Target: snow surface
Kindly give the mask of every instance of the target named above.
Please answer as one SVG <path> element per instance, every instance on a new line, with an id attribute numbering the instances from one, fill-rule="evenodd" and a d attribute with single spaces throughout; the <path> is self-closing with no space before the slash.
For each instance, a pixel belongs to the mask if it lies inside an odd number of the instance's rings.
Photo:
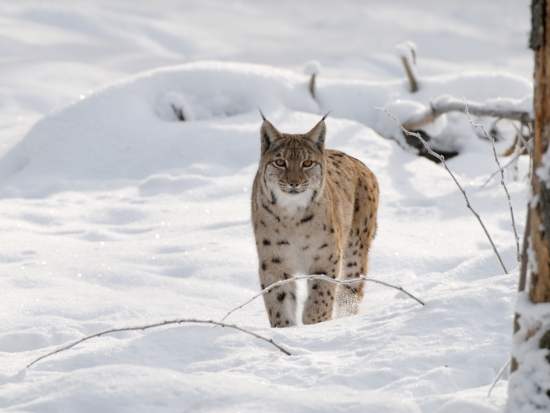
<path id="1" fill-rule="evenodd" d="M 484 234 L 452 180 L 442 167 L 401 148 L 394 123 L 373 105 L 387 107 L 402 121 L 442 94 L 479 102 L 523 98 L 531 93 L 532 54 L 526 49 L 529 15 L 528 0 L 439 2 L 318 1 L 314 2 L 122 1 L 70 2 L 4 1 L 0 6 L 0 90 L 0 153 L 1 241 L 0 410 L 17 412 L 192 412 L 281 412 L 501 412 L 506 401 L 506 376 L 486 398 L 493 377 L 509 359 L 518 270 L 506 196 L 497 179 L 480 188 L 496 168 L 490 147 L 460 113 L 447 114 L 434 129 L 434 146 L 451 139 L 462 154 L 448 162 L 491 234 L 510 273 L 504 274 Z M 94 339 L 24 369 L 29 362 L 62 345 L 103 330 L 185 317 L 218 320 L 258 291 L 257 262 L 249 214 L 250 189 L 259 155 L 259 107 L 281 132 L 306 132 L 329 110 L 327 147 L 342 150 L 364 161 L 378 177 L 381 190 L 378 234 L 370 255 L 369 277 L 400 285 L 426 302 L 424 308 L 401 292 L 369 283 L 360 315 L 311 326 L 270 330 L 261 299 L 232 314 L 227 321 L 272 339 L 293 353 L 288 357 L 262 341 L 233 330 L 189 325 L 113 334 Z M 416 46 L 420 91 L 412 96 L 393 46 L 410 39 Z M 519 233 L 523 231 L 528 161 L 520 158 L 518 180 L 508 180 Z M 304 63 L 316 59 L 323 67 L 316 80 L 316 101 L 310 97 Z M 497 143 L 500 154 L 512 144 L 510 140 Z M 180 123 L 174 105 L 187 120 Z M 474 119 L 490 126 L 490 118 Z"/>

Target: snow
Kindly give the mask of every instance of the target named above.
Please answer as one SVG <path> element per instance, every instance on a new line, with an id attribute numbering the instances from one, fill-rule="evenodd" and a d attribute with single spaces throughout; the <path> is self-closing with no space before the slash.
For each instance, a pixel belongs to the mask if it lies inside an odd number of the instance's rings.
<path id="1" fill-rule="evenodd" d="M 485 397 L 495 375 L 509 359 L 518 267 L 506 196 L 497 178 L 480 187 L 496 169 L 490 142 L 479 137 L 463 113 L 447 113 L 431 126 L 431 146 L 458 148 L 461 154 L 447 162 L 487 227 L 510 273 L 504 274 L 485 235 L 446 170 L 406 149 L 397 125 L 375 106 L 388 108 L 401 122 L 429 107 L 429 101 L 444 95 L 497 105 L 527 108 L 531 93 L 532 54 L 526 49 L 529 20 L 528 1 L 468 1 L 455 5 L 444 2 L 367 1 L 315 2 L 122 1 L 36 2 L 29 0 L 1 4 L 0 128 L 1 266 L 0 410 L 23 412 L 287 411 L 292 412 L 502 412 L 507 401 L 507 376 Z M 378 178 L 381 194 L 377 236 L 370 254 L 369 277 L 400 286 L 426 302 L 424 308 L 401 292 L 369 282 L 360 315 L 311 326 L 271 330 L 260 298 L 247 305 L 225 320 L 272 339 L 293 354 L 288 356 L 262 341 L 232 329 L 186 324 L 141 331 L 118 332 L 90 340 L 24 368 L 35 359 L 66 344 L 104 330 L 181 318 L 218 319 L 259 292 L 257 260 L 250 221 L 250 191 L 259 156 L 259 109 L 281 132 L 307 132 L 328 110 L 326 147 L 340 149 L 365 162 Z M 412 94 L 393 46 L 409 39 L 418 45 L 419 92 Z M 517 180 L 507 179 L 519 233 L 526 212 L 528 160 L 520 156 Z M 315 60 L 317 69 L 315 100 L 308 91 L 311 72 L 305 73 L 304 63 Z M 512 136 L 496 144 L 502 154 L 512 143 Z M 489 129 L 491 118 L 474 118 Z"/>
<path id="2" fill-rule="evenodd" d="M 550 327 L 550 304 L 546 303 L 532 304 L 526 292 L 518 294 L 516 307 L 518 315 L 519 330 L 514 336 L 513 355 L 519 364 L 519 369 L 510 377 L 510 400 L 508 408 L 510 412 L 532 412 L 550 408 L 550 401 L 547 394 L 543 389 L 547 389 L 550 384 L 550 371 L 546 368 L 540 368 L 547 364 L 548 348 L 540 348 L 539 344 Z M 545 337 L 545 341 L 547 344 L 549 338 Z"/>
<path id="3" fill-rule="evenodd" d="M 321 66 L 319 62 L 314 60 L 310 60 L 312 61 L 307 62 L 304 67 L 303 72 L 306 75 L 316 75 L 320 73 L 321 71 Z"/>
<path id="4" fill-rule="evenodd" d="M 545 184 L 546 188 L 550 189 L 550 146 L 546 151 L 541 157 L 541 166 L 538 167 L 535 172 L 540 181 Z"/>

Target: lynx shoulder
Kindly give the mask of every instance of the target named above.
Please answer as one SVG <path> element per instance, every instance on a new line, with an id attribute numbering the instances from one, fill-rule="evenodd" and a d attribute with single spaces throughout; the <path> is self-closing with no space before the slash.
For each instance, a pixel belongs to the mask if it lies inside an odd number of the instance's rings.
<path id="1" fill-rule="evenodd" d="M 367 274 L 368 253 L 376 231 L 376 218 L 379 194 L 376 177 L 362 162 L 342 152 L 324 149 L 326 130 L 324 118 L 307 134 L 292 134 L 280 133 L 265 117 L 260 130 L 261 154 L 258 171 L 254 181 L 252 195 L 252 218 L 259 261 L 259 276 L 262 289 L 278 281 L 291 278 L 298 274 L 323 274 L 332 278 L 350 280 Z M 303 324 L 310 324 L 358 313 L 365 283 L 360 282 L 344 285 L 311 279 L 308 283 L 308 294 L 302 317 Z M 283 327 L 296 325 L 296 283 L 289 283 L 272 289 L 263 296 L 271 327 Z"/>

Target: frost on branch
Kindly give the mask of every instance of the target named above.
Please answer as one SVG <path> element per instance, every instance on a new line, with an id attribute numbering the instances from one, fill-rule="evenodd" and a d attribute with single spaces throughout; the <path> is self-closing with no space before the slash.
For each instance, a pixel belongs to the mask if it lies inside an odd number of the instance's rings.
<path id="1" fill-rule="evenodd" d="M 508 411 L 526 413 L 550 409 L 550 369 L 549 365 L 550 359 L 549 351 L 550 347 L 550 303 L 541 303 L 535 304 L 531 303 L 527 292 L 520 292 L 518 296 L 516 309 L 519 315 L 518 319 L 519 329 L 513 338 L 512 356 L 518 361 L 519 368 L 511 374 L 509 380 L 509 392 Z"/>

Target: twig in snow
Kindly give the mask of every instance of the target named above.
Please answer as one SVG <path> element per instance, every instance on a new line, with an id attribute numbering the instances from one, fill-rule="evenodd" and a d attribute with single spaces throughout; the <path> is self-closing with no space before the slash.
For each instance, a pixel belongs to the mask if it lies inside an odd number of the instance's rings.
<path id="1" fill-rule="evenodd" d="M 25 367 L 29 368 L 40 360 L 69 349 L 85 341 L 111 333 L 126 331 L 144 330 L 163 326 L 173 324 L 191 323 L 200 324 L 211 324 L 223 327 L 232 328 L 250 335 L 271 344 L 282 352 L 287 355 L 291 355 L 291 353 L 272 340 L 264 337 L 238 326 L 231 324 L 227 324 L 220 321 L 193 319 L 178 319 L 174 320 L 170 320 L 157 323 L 133 327 L 127 327 L 111 329 L 90 335 L 42 356 L 36 359 Z"/>
<path id="2" fill-rule="evenodd" d="M 523 128 L 526 127 L 529 133 L 529 124 L 524 122 L 520 122 L 520 127 L 518 128 L 515 122 L 510 122 L 516 131 L 516 137 L 514 142 L 508 150 L 504 152 L 503 156 L 508 156 L 516 152 L 521 145 L 525 145 L 522 150 L 523 153 L 526 149 L 529 154 L 530 152 L 530 148 L 526 147 L 526 143 L 525 139 L 528 138 L 530 139 L 533 136 L 529 135 L 525 136 L 523 133 Z M 499 118 L 500 121 L 503 118 Z"/>
<path id="3" fill-rule="evenodd" d="M 177 118 L 181 121 L 185 121 L 185 117 L 183 113 L 183 109 L 177 107 L 172 103 L 170 104 Z"/>
<path id="4" fill-rule="evenodd" d="M 499 371 L 494 379 L 490 388 L 488 392 L 487 397 L 490 397 L 492 391 L 494 387 L 499 380 L 502 375 L 506 369 L 510 364 L 510 360 L 508 360 L 505 364 Z"/>
<path id="5" fill-rule="evenodd" d="M 519 239 L 516 228 L 511 199 L 509 192 L 505 183 L 504 176 L 504 171 L 498 159 L 495 146 L 495 141 L 493 137 L 489 134 L 487 132 L 482 124 L 474 123 L 470 115 L 469 110 L 468 104 L 464 97 L 463 100 L 465 107 L 465 111 L 468 117 L 470 124 L 476 128 L 480 127 L 485 136 L 491 143 L 493 151 L 495 161 L 499 169 L 501 176 L 501 180 L 500 182 L 506 194 L 510 211 L 511 221 L 516 243 L 516 258 L 519 263 L 521 260 L 520 254 Z"/>
<path id="6" fill-rule="evenodd" d="M 304 74 L 309 75 L 310 75 L 309 90 L 310 94 L 313 99 L 316 99 L 315 88 L 316 75 L 320 74 L 321 67 L 319 62 L 315 61 L 311 61 L 307 62 L 304 68 Z"/>
<path id="7" fill-rule="evenodd" d="M 412 41 L 406 41 L 397 45 L 396 45 L 394 49 L 398 57 L 400 57 L 410 84 L 411 89 L 411 93 L 415 93 L 418 89 L 418 83 L 416 77 L 416 72 L 415 68 L 416 64 L 416 46 Z"/>
<path id="8" fill-rule="evenodd" d="M 505 165 L 501 168 L 505 169 L 507 168 L 515 162 L 521 155 L 525 149 L 528 149 L 528 147 L 532 141 L 532 138 L 527 141 L 525 145 L 521 146 L 521 147 L 516 153 L 512 159 Z M 488 178 L 486 182 L 481 185 L 480 188 L 482 188 L 488 184 L 495 175 L 499 173 L 501 169 L 498 169 Z"/>
<path id="9" fill-rule="evenodd" d="M 361 277 L 348 280 L 333 279 L 324 275 L 307 275 L 305 276 L 298 276 L 276 282 L 268 286 L 244 303 L 228 312 L 220 321 L 221 322 L 234 312 L 238 310 L 264 294 L 269 292 L 274 288 L 300 280 L 321 280 L 333 283 L 345 285 L 352 284 L 358 282 L 372 282 L 396 289 L 402 292 L 415 300 L 422 305 L 426 305 L 424 302 L 405 290 L 400 286 L 396 286 L 382 281 L 362 276 Z"/>
<path id="10" fill-rule="evenodd" d="M 466 193 L 453 174 L 448 167 L 443 156 L 433 151 L 428 144 L 419 133 L 411 132 L 403 127 L 395 117 L 387 110 L 383 108 L 375 107 L 376 110 L 382 110 L 390 117 L 391 117 L 406 135 L 417 137 L 423 144 L 429 154 L 440 160 L 451 177 L 462 193 L 465 200 L 467 208 L 471 210 L 471 211 L 477 219 L 485 233 L 501 266 L 506 274 L 508 274 L 507 270 L 494 243 L 478 213 L 473 208 L 470 204 Z"/>
<path id="11" fill-rule="evenodd" d="M 315 98 L 315 83 L 316 75 L 314 72 L 311 76 L 309 86 L 309 90 L 311 95 L 314 100 Z"/>
<path id="12" fill-rule="evenodd" d="M 415 93 L 418 89 L 418 84 L 415 77 L 414 76 L 412 68 L 409 65 L 408 60 L 404 57 L 401 58 L 401 59 L 411 87 L 411 93 Z"/>

